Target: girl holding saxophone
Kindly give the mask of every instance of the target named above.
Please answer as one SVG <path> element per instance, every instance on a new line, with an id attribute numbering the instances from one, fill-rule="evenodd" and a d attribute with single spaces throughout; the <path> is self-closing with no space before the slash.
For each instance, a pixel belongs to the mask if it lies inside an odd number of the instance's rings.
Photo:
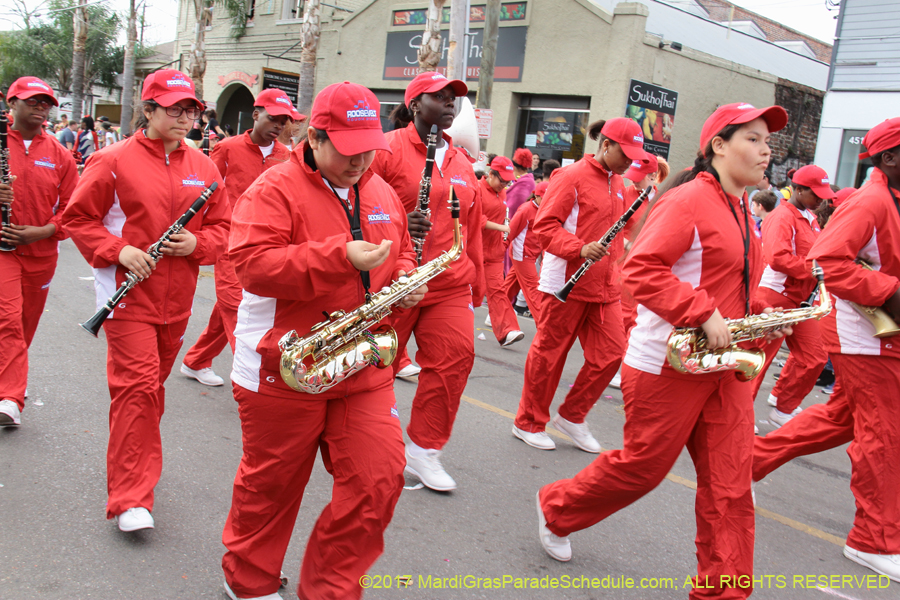
<path id="1" fill-rule="evenodd" d="M 763 267 L 760 244 L 753 233 L 745 187 L 758 182 L 770 159 L 769 134 L 784 127 L 788 114 L 780 107 L 757 109 L 746 103 L 722 106 L 703 124 L 701 147 L 689 181 L 665 194 L 654 206 L 623 267 L 623 281 L 639 305 L 637 323 L 631 334 L 622 373 L 626 417 L 623 449 L 605 452 L 572 479 L 561 480 L 540 489 L 537 500 L 542 544 L 551 557 L 564 561 L 572 558 L 568 534 L 591 526 L 634 502 L 657 486 L 669 471 L 686 444 L 697 468 L 697 525 L 698 585 L 691 590 L 690 597 L 745 598 L 752 592 L 754 527 L 754 512 L 750 486 L 753 442 L 753 409 L 749 383 L 739 381 L 733 371 L 687 375 L 675 372 L 666 362 L 667 339 L 673 327 L 703 327 L 711 349 L 729 347 L 731 337 L 725 318 L 740 318 L 752 312 L 751 292 L 755 290 Z"/>

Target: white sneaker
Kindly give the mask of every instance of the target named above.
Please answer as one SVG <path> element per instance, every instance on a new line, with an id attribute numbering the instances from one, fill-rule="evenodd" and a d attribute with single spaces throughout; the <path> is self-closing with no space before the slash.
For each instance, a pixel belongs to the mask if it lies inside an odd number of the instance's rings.
<path id="1" fill-rule="evenodd" d="M 577 424 L 569 421 L 557 414 L 552 418 L 552 424 L 558 429 L 570 437 L 578 448 L 590 453 L 601 453 L 601 446 L 592 435 L 589 430 L 587 423 Z"/>
<path id="2" fill-rule="evenodd" d="M 751 495 L 753 503 L 753 506 L 755 507 L 757 506 L 756 502 L 755 489 L 755 481 L 751 481 Z"/>
<path id="3" fill-rule="evenodd" d="M 769 422 L 779 428 L 787 423 L 803 409 L 799 407 L 789 414 L 787 414 L 782 412 L 776 408 L 771 408 L 769 415 Z"/>
<path id="4" fill-rule="evenodd" d="M 759 434 L 759 430 L 758 425 L 754 424 L 754 431 L 755 435 L 757 435 Z"/>
<path id="5" fill-rule="evenodd" d="M 21 424 L 21 412 L 16 402 L 7 399 L 0 401 L 0 427 L 13 426 L 17 426 Z"/>
<path id="6" fill-rule="evenodd" d="M 611 387 L 615 389 L 621 389 L 621 373 L 617 372 L 607 387 Z"/>
<path id="7" fill-rule="evenodd" d="M 774 395 L 770 394 L 768 395 L 767 402 L 769 406 L 776 407 L 777 405 L 777 399 Z"/>
<path id="8" fill-rule="evenodd" d="M 568 537 L 560 537 L 555 535 L 547 528 L 545 516 L 541 507 L 538 492 L 536 495 L 536 500 L 539 528 L 539 538 L 544 549 L 550 557 L 558 561 L 566 562 L 570 561 L 572 556 L 571 545 Z"/>
<path id="9" fill-rule="evenodd" d="M 545 431 L 535 432 L 528 432 L 520 429 L 513 424 L 512 432 L 515 436 L 530 446 L 543 450 L 555 450 L 556 446 L 554 442 Z"/>
<path id="10" fill-rule="evenodd" d="M 397 378 L 406 377 L 413 377 L 418 375 L 421 371 L 421 367 L 418 366 L 412 363 L 406 366 L 399 370 L 396 376 Z"/>
<path id="11" fill-rule="evenodd" d="M 509 332 L 505 339 L 501 344 L 501 347 L 506 347 L 512 345 L 512 344 L 521 340 L 525 337 L 525 332 L 518 330 L 514 330 Z"/>
<path id="12" fill-rule="evenodd" d="M 857 563 L 891 579 L 896 582 L 900 582 L 900 554 L 887 555 L 867 553 L 854 549 L 848 545 L 844 545 L 843 555 L 852 561 Z"/>
<path id="13" fill-rule="evenodd" d="M 417 447 L 411 452 L 411 445 L 406 446 L 406 457 L 407 463 L 405 471 L 416 477 L 427 487 L 436 491 L 451 491 L 457 488 L 456 482 L 445 471 L 440 461 L 441 451 L 434 449 L 422 449 Z"/>
<path id="14" fill-rule="evenodd" d="M 491 318 L 490 320 L 490 315 L 488 315 L 485 320 L 484 324 L 488 327 L 492 327 Z"/>
<path id="15" fill-rule="evenodd" d="M 128 509 L 116 517 L 119 529 L 124 532 L 130 532 L 145 529 L 153 529 L 155 524 L 152 516 L 146 508 L 138 507 Z"/>
<path id="16" fill-rule="evenodd" d="M 282 596 L 277 593 L 273 593 L 265 596 L 250 598 L 240 598 L 232 591 L 226 580 L 224 584 L 224 589 L 227 596 L 232 600 L 283 600 Z"/>
<path id="17" fill-rule="evenodd" d="M 213 372 L 212 368 L 209 367 L 197 370 L 192 369 L 183 364 L 181 365 L 180 372 L 184 375 L 195 379 L 202 384 L 209 386 L 220 386 L 224 384 L 224 380 Z"/>

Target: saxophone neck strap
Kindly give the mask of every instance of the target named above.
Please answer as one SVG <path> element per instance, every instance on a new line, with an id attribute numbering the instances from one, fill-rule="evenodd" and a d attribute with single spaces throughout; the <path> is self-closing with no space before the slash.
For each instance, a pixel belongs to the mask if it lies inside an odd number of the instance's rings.
<path id="1" fill-rule="evenodd" d="M 331 182 L 325 179 L 326 182 L 331 189 L 345 213 L 349 224 L 353 240 L 364 240 L 361 227 L 360 210 L 360 196 L 358 184 L 354 184 L 353 188 L 354 198 L 352 214 L 350 210 L 349 200 L 345 201 L 337 192 Z M 365 292 L 366 301 L 368 302 L 370 298 L 370 273 L 367 271 L 360 271 L 360 276 Z"/>
<path id="2" fill-rule="evenodd" d="M 743 284 L 745 295 L 745 315 L 750 315 L 750 270 L 749 263 L 750 235 L 748 210 L 744 199 L 740 198 L 741 206 L 744 218 L 744 227 L 742 228 L 736 211 L 727 193 L 722 187 L 723 194 L 725 195 L 727 204 L 739 229 L 743 245 Z M 709 170 L 721 187 L 721 183 L 719 175 L 711 165 Z"/>

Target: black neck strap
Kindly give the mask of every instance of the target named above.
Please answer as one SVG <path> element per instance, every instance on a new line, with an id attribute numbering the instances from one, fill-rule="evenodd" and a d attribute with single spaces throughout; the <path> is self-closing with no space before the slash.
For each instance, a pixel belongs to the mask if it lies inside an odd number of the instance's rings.
<path id="1" fill-rule="evenodd" d="M 351 231 L 352 236 L 354 241 L 364 240 L 361 229 L 360 210 L 360 196 L 358 184 L 354 184 L 353 188 L 354 196 L 354 202 L 352 214 L 350 210 L 349 202 L 340 197 L 333 185 L 328 180 L 323 177 L 323 179 L 332 191 L 346 215 Z M 367 271 L 360 271 L 360 276 L 365 292 L 366 301 L 370 300 L 370 273 Z M 317 170 L 313 153 L 311 148 L 307 147 L 304 153 L 304 160 L 312 169 Z"/>
<path id="2" fill-rule="evenodd" d="M 746 203 L 743 199 L 740 199 L 745 225 L 742 230 L 737 214 L 728 194 L 722 188 L 726 198 L 727 204 L 732 214 L 740 232 L 743 245 L 743 280 L 745 296 L 745 315 L 750 315 L 750 279 L 749 256 L 750 241 L 749 218 Z M 721 187 L 721 183 L 718 174 L 714 168 L 710 167 L 710 171 Z"/>

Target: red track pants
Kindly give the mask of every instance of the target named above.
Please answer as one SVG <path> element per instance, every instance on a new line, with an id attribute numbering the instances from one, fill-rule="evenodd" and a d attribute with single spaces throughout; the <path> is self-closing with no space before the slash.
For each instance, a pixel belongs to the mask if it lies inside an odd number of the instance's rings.
<path id="1" fill-rule="evenodd" d="M 523 292 L 530 312 L 536 323 L 539 319 L 543 293 L 538 290 L 539 280 L 535 259 L 527 259 L 523 261 L 512 260 L 512 266 L 504 281 L 504 291 L 508 300 L 514 304 L 519 290 Z"/>
<path id="2" fill-rule="evenodd" d="M 296 394 L 288 398 L 262 395 L 234 385 L 234 396 L 239 406 L 242 431 L 243 455 L 234 482 L 232 504 L 222 536 L 227 550 L 222 562 L 226 580 L 238 597 L 258 597 L 276 592 L 280 585 L 279 574 L 318 450 L 325 467 L 334 479 L 332 498 L 319 517 L 308 540 L 296 593 L 303 600 L 357 599 L 363 595 L 359 580 L 383 552 L 383 537 L 403 488 L 405 459 L 402 431 L 391 386 L 357 392 L 338 399 L 322 399 L 314 395 Z"/>
<path id="3" fill-rule="evenodd" d="M 833 394 L 825 404 L 816 404 L 804 410 L 783 426 L 764 436 L 756 436 L 754 446 L 753 469 L 753 481 L 759 481 L 786 463 L 798 457 L 825 451 L 853 441 L 854 420 L 849 401 L 839 377 L 835 383 Z"/>
<path id="4" fill-rule="evenodd" d="M 805 397 L 813 388 L 817 379 L 828 359 L 828 355 L 824 348 L 821 337 L 819 323 L 813 319 L 792 325 L 793 334 L 783 340 L 779 338 L 762 347 L 766 357 L 764 369 L 752 382 L 752 393 L 755 398 L 764 379 L 765 374 L 781 346 L 782 341 L 786 341 L 790 354 L 772 393 L 777 399 L 777 409 L 783 413 L 789 414 L 799 406 Z M 769 306 L 787 309 L 798 308 L 798 305 L 771 289 L 760 287 L 758 291 L 759 298 Z"/>
<path id="5" fill-rule="evenodd" d="M 157 325 L 109 318 L 104 324 L 108 346 L 107 369 L 108 383 L 111 399 L 109 418 L 110 430 L 107 455 L 108 501 L 106 518 L 111 518 L 131 508 L 143 507 L 152 512 L 154 503 L 154 488 L 158 481 L 162 470 L 162 452 L 160 432 L 160 423 L 165 407 L 165 384 L 182 344 L 188 319 L 165 325 Z"/>
<path id="6" fill-rule="evenodd" d="M 510 332 L 519 329 L 518 322 L 510 300 L 505 291 L 502 260 L 494 262 L 484 262 L 484 269 L 485 281 L 488 298 L 488 307 L 492 330 L 498 342 L 502 344 Z"/>
<path id="7" fill-rule="evenodd" d="M 853 412 L 853 439 L 847 451 L 852 463 L 851 489 L 855 498 L 857 508 L 853 526 L 847 538 L 847 544 L 857 550 L 869 553 L 886 554 L 900 554 L 900 411 L 897 404 L 900 393 L 900 359 L 892 357 L 832 354 L 832 361 L 847 395 Z"/>
<path id="8" fill-rule="evenodd" d="M 625 341 L 619 302 L 604 304 L 569 299 L 565 304 L 550 294 L 542 293 L 542 301 L 535 339 L 530 347 L 526 361 L 523 391 L 515 422 L 517 428 L 531 432 L 543 431 L 550 418 L 550 407 L 559 384 L 568 354 L 577 337 L 584 352 L 584 363 L 559 410 L 560 416 L 574 423 L 583 423 L 588 413 L 617 372 L 625 350 Z"/>
<path id="9" fill-rule="evenodd" d="M 234 331 L 236 327 L 238 310 L 242 296 L 242 289 L 238 281 L 233 267 L 227 256 L 223 256 L 215 263 L 216 302 L 207 325 L 198 339 L 185 355 L 183 362 L 187 367 L 196 370 L 210 367 L 213 360 L 220 354 L 228 343 L 234 353 L 235 345 Z"/>
<path id="10" fill-rule="evenodd" d="M 33 339 L 48 296 L 49 288 L 57 263 L 58 255 L 38 257 L 24 256 L 12 252 L 0 252 L 0 400 L 7 399 L 15 401 L 20 410 L 24 410 L 24 397 L 28 376 L 28 349 Z"/>
<path id="11" fill-rule="evenodd" d="M 563 536 L 590 527 L 637 500 L 658 486 L 674 464 L 684 447 L 688 448 L 697 472 L 696 506 L 698 577 L 703 586 L 691 589 L 690 598 L 747 598 L 753 588 L 721 587 L 722 576 L 752 578 L 755 518 L 750 486 L 753 440 L 753 410 L 749 385 L 736 379 L 732 372 L 712 376 L 654 375 L 623 365 L 622 375 L 626 417 L 623 449 L 604 452 L 572 479 L 560 480 L 543 488 L 539 496 L 549 529 L 556 535 Z"/>
<path id="12" fill-rule="evenodd" d="M 398 335 L 400 347 L 406 347 L 410 336 L 414 331 L 417 343 L 416 362 L 421 368 L 407 431 L 409 438 L 420 447 L 428 449 L 442 449 L 450 437 L 465 386 L 474 363 L 474 313 L 471 303 L 471 292 L 467 287 L 424 306 L 422 302 L 410 309 L 394 312 L 392 324 Z M 397 360 L 392 366 L 395 376 L 401 366 Z M 423 302 L 429 302 L 427 294 Z"/>

